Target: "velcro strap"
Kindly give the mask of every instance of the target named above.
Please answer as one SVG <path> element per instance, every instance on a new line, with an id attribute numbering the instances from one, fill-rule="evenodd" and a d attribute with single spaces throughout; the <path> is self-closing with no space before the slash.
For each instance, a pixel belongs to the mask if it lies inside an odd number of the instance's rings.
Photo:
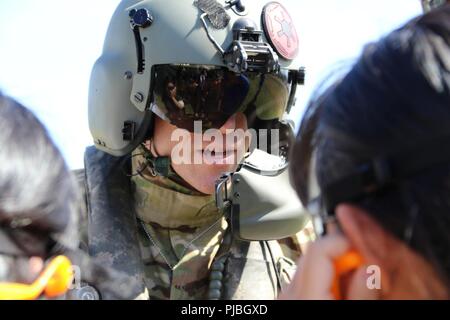
<path id="1" fill-rule="evenodd" d="M 225 9 L 218 1 L 214 0 L 196 0 L 194 3 L 200 10 L 207 14 L 209 20 L 214 28 L 219 29 L 224 29 L 229 23 L 231 18 L 225 10 Z"/>

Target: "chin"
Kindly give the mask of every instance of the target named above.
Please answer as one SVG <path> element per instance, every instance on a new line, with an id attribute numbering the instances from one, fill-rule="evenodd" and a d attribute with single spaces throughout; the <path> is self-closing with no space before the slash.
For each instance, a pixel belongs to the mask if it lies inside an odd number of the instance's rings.
<path id="1" fill-rule="evenodd" d="M 195 187 L 194 187 L 196 190 L 206 195 L 214 195 L 215 193 L 215 186 L 207 185 L 203 185 Z"/>
<path id="2" fill-rule="evenodd" d="M 206 195 L 212 195 L 215 193 L 215 189 L 216 181 L 225 173 L 235 172 L 238 166 L 236 163 L 227 163 L 226 159 L 217 159 L 217 161 L 209 164 L 204 163 L 197 165 L 173 165 L 173 169 L 177 172 L 179 176 L 185 180 L 188 184 L 198 191 Z"/>
<path id="3" fill-rule="evenodd" d="M 228 164 L 213 164 L 196 171 L 194 168 L 190 172 L 186 172 L 184 176 L 181 173 L 180 176 L 194 188 L 200 192 L 207 195 L 211 195 L 215 193 L 215 186 L 216 182 L 224 173 L 231 172 L 235 172 L 237 166 Z"/>
<path id="4" fill-rule="evenodd" d="M 212 169 L 214 169 L 214 173 L 210 171 L 206 173 L 198 173 L 196 178 L 191 185 L 199 191 L 207 195 L 211 195 L 215 193 L 215 187 L 216 183 L 221 177 L 224 173 L 229 172 L 235 172 L 235 167 L 229 165 L 223 166 L 225 165 L 211 165 Z"/>

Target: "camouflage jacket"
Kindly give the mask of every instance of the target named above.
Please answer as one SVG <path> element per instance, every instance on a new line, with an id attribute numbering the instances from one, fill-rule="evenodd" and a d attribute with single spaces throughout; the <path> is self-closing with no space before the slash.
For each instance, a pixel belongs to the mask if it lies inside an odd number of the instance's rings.
<path id="1" fill-rule="evenodd" d="M 201 195 L 169 179 L 152 177 L 147 171 L 130 178 L 124 172 L 133 172 L 132 167 L 136 168 L 143 159 L 134 156 L 132 165 L 119 158 L 115 158 L 93 148 L 88 148 L 86 153 L 84 186 L 86 203 L 86 222 L 82 231 L 86 245 L 90 253 L 105 264 L 134 277 L 139 285 L 134 288 L 136 298 L 155 299 L 205 299 L 210 298 L 233 299 L 275 299 L 279 293 L 280 288 L 289 282 L 295 271 L 295 263 L 302 251 L 302 246 L 312 238 L 308 227 L 297 235 L 280 241 L 256 242 L 248 242 L 236 240 L 226 241 L 230 229 L 227 221 L 215 207 L 213 197 Z"/>

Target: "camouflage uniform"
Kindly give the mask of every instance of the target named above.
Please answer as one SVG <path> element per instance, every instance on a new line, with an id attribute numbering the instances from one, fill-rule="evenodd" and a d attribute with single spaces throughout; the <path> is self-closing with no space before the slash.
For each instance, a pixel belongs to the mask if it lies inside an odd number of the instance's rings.
<path id="1" fill-rule="evenodd" d="M 203 299 L 207 296 L 210 269 L 229 224 L 216 207 L 214 196 L 205 196 L 167 178 L 154 177 L 147 168 L 140 175 L 134 176 L 132 180 L 135 186 L 135 208 L 137 216 L 143 223 L 145 227 L 140 228 L 139 237 L 141 253 L 145 266 L 145 282 L 151 299 Z M 294 237 L 274 242 L 270 245 L 274 251 L 275 258 L 284 283 L 288 283 L 295 269 L 295 262 L 299 257 L 302 250 L 301 246 L 311 241 L 310 226 Z M 132 166 L 134 172 L 143 167 L 144 160 L 142 156 L 134 155 Z"/>
<path id="2" fill-rule="evenodd" d="M 141 299 L 208 299 L 208 293 L 220 281 L 224 284 L 222 299 L 275 299 L 279 293 L 275 271 L 279 274 L 282 287 L 289 282 L 295 270 L 295 263 L 306 243 L 312 240 L 313 236 L 310 225 L 296 236 L 278 241 L 258 242 L 250 242 L 234 240 L 225 254 L 221 251 L 224 247 L 224 236 L 229 229 L 228 223 L 215 206 L 214 197 L 200 194 L 171 179 L 152 176 L 148 169 L 133 178 L 126 177 L 118 164 L 122 163 L 123 159 L 110 156 L 92 147 L 87 149 L 85 176 L 78 175 L 85 190 L 86 230 L 82 230 L 87 250 L 101 263 L 134 278 L 139 285 L 126 290 L 135 292 L 134 297 Z M 128 172 L 136 172 L 144 160 L 141 156 L 134 156 Z M 211 276 L 216 264 L 222 264 L 224 277 Z"/>

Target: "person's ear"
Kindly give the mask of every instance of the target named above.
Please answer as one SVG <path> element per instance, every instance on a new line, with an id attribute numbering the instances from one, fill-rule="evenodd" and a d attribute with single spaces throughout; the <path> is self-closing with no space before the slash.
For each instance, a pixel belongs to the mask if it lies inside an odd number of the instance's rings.
<path id="1" fill-rule="evenodd" d="M 364 210 L 352 205 L 343 204 L 337 207 L 336 214 L 339 224 L 343 232 L 357 251 L 366 258 L 366 260 L 376 261 L 383 260 L 385 250 L 385 233 L 378 224 Z"/>
<path id="2" fill-rule="evenodd" d="M 336 212 L 337 218 L 342 231 L 348 239 L 355 250 L 361 255 L 368 266 L 375 265 L 380 267 L 383 277 L 383 289 L 388 291 L 390 282 L 387 276 L 389 257 L 395 249 L 395 241 L 392 241 L 392 237 L 364 210 L 352 205 L 343 204 L 337 207 Z"/>

